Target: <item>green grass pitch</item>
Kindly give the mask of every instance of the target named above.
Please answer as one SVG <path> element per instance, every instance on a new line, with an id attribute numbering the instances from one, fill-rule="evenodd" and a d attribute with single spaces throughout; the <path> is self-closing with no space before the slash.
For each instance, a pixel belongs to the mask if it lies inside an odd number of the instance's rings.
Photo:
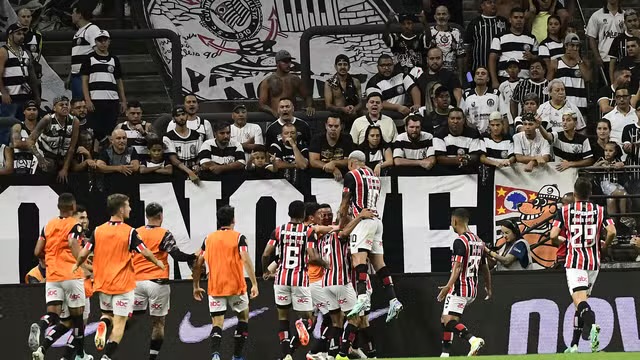
<path id="1" fill-rule="evenodd" d="M 505 360 L 509 359 L 520 360 L 597 360 L 625 360 L 640 359 L 640 352 L 630 353 L 610 353 L 602 352 L 600 353 L 564 354 L 526 355 L 515 355 L 493 356 L 477 356 L 481 360 Z M 433 358 L 402 358 L 386 359 L 389 360 L 415 360 L 438 359 L 440 357 L 435 357 Z M 450 358 L 461 358 L 458 356 L 453 356 Z"/>

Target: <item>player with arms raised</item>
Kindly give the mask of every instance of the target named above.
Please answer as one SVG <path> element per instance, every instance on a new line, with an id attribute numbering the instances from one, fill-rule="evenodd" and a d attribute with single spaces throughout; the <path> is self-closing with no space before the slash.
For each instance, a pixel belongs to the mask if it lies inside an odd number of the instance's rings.
<path id="1" fill-rule="evenodd" d="M 352 256 L 352 265 L 357 274 L 357 281 L 356 286 L 358 297 L 356 303 L 347 316 L 350 318 L 356 316 L 370 304 L 366 283 L 368 277 L 367 270 L 367 259 L 369 259 L 382 283 L 389 299 L 389 310 L 386 321 L 388 322 L 398 316 L 403 307 L 396 296 L 391 274 L 384 261 L 384 254 L 382 241 L 383 229 L 383 224 L 377 213 L 377 203 L 381 188 L 380 180 L 371 169 L 365 165 L 366 157 L 362 151 L 356 150 L 349 155 L 348 162 L 349 171 L 344 178 L 344 188 L 339 213 L 342 229 L 350 217 L 348 216 L 349 207 L 354 218 L 364 209 L 370 209 L 374 214 L 373 218 L 361 220 L 356 226 L 351 233 L 350 249 Z"/>
<path id="2" fill-rule="evenodd" d="M 574 317 L 574 329 L 571 347 L 565 350 L 566 353 L 577 353 L 581 333 L 583 339 L 590 340 L 592 352 L 598 352 L 600 327 L 595 323 L 595 314 L 587 302 L 598 274 L 600 266 L 600 231 L 606 228 L 606 238 L 603 250 L 607 248 L 616 236 L 616 230 L 613 220 L 607 218 L 603 207 L 587 201 L 591 195 L 592 187 L 589 179 L 581 177 L 574 183 L 574 192 L 575 202 L 562 207 L 553 223 L 550 236 L 555 245 L 559 242 L 557 237 L 562 233 L 567 239 L 567 255 L 565 263 L 567 282 L 576 310 Z"/>
<path id="3" fill-rule="evenodd" d="M 491 275 L 484 254 L 485 243 L 476 235 L 468 230 L 469 216 L 467 209 L 458 208 L 453 211 L 451 219 L 451 226 L 459 236 L 453 241 L 452 268 L 450 279 L 445 286 L 439 287 L 440 291 L 437 300 L 441 302 L 445 300 L 441 321 L 443 328 L 442 352 L 441 357 L 448 357 L 452 343 L 454 333 L 470 342 L 469 356 L 475 356 L 485 343 L 483 339 L 475 336 L 469 332 L 465 325 L 460 322 L 464 309 L 475 300 L 478 293 L 478 272 L 482 271 L 487 295 L 485 300 L 489 300 L 492 294 Z"/>

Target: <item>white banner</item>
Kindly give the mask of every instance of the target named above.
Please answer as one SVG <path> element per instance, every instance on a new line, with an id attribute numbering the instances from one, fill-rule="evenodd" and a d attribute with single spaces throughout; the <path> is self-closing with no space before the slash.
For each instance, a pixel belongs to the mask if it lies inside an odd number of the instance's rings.
<path id="1" fill-rule="evenodd" d="M 182 68 L 183 90 L 206 100 L 221 99 L 257 99 L 259 83 L 275 70 L 275 53 L 283 49 L 288 50 L 294 58 L 294 71 L 299 71 L 300 51 L 300 38 L 304 30 L 313 26 L 330 25 L 383 24 L 391 8 L 388 0 L 245 0 L 239 1 L 217 0 L 146 0 L 145 17 L 150 28 L 171 30 L 180 35 L 182 42 Z M 334 57 L 339 54 L 346 54 L 351 60 L 351 74 L 364 74 L 368 78 L 377 72 L 376 63 L 378 55 L 389 52 L 379 34 L 371 35 L 354 35 L 314 37 L 311 43 L 312 50 L 311 65 L 314 80 L 324 81 L 334 72 Z M 158 51 L 169 72 L 171 71 L 171 44 L 167 39 L 157 40 Z M 314 86 L 314 96 L 319 97 L 317 86 Z"/>
<path id="2" fill-rule="evenodd" d="M 561 199 L 566 193 L 573 192 L 573 186 L 578 176 L 578 169 L 571 168 L 561 172 L 555 170 L 555 163 L 550 163 L 545 166 L 536 168 L 530 173 L 524 172 L 524 164 L 517 164 L 510 168 L 506 168 L 495 172 L 495 189 L 494 216 L 496 227 L 496 244 L 501 244 L 498 233 L 501 221 L 512 219 L 517 221 L 522 231 L 531 231 L 523 237 L 532 245 L 548 237 L 552 219 L 561 205 Z M 556 259 L 556 248 L 549 242 L 534 249 L 531 256 L 538 267 L 550 267 Z"/>

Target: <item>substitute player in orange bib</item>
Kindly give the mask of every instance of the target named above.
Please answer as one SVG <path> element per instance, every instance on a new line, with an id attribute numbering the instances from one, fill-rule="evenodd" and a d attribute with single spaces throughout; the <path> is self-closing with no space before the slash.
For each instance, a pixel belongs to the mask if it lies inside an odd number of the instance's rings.
<path id="1" fill-rule="evenodd" d="M 217 222 L 219 229 L 207 236 L 202 247 L 203 253 L 199 256 L 193 271 L 193 297 L 200 302 L 205 292 L 200 286 L 202 267 L 205 261 L 209 270 L 208 291 L 208 301 L 213 327 L 211 333 L 211 346 L 212 360 L 220 360 L 220 346 L 222 339 L 224 316 L 229 306 L 238 316 L 238 323 L 234 337 L 234 349 L 233 360 L 243 360 L 242 351 L 248 336 L 249 302 L 244 271 L 248 274 L 251 282 L 250 299 L 257 297 L 259 292 L 252 259 L 249 254 L 247 242 L 245 236 L 234 230 L 235 222 L 235 209 L 230 206 L 222 206 L 217 213 Z"/>
<path id="2" fill-rule="evenodd" d="M 135 275 L 131 253 L 133 251 L 140 253 L 148 260 L 161 269 L 165 270 L 165 265 L 157 259 L 141 240 L 136 230 L 123 222 L 129 217 L 131 209 L 128 196 L 121 194 L 112 194 L 107 199 L 107 210 L 111 217 L 109 221 L 97 227 L 85 246 L 80 252 L 76 264 L 72 267 L 73 272 L 86 261 L 92 250 L 94 254 L 93 268 L 94 272 L 94 291 L 99 294 L 102 316 L 98 325 L 95 338 L 96 348 L 100 351 L 104 349 L 102 360 L 110 360 L 122 339 L 126 323 L 133 310 L 134 290 L 136 288 Z M 106 341 L 107 328 L 113 324 L 109 340 Z"/>
<path id="3" fill-rule="evenodd" d="M 151 318 L 152 326 L 149 359 L 153 360 L 157 358 L 164 339 L 165 318 L 170 308 L 170 295 L 168 255 L 171 255 L 173 259 L 190 263 L 195 262 L 196 254 L 185 254 L 177 247 L 175 238 L 171 232 L 161 227 L 163 220 L 163 209 L 160 204 L 153 202 L 146 206 L 147 225 L 137 228 L 138 234 L 148 248 L 164 265 L 164 269 L 159 268 L 145 259 L 142 254 L 134 254 L 133 263 L 136 275 L 136 287 L 134 293 L 134 300 L 133 311 L 135 316 L 145 313 L 148 307 Z"/>
<path id="4" fill-rule="evenodd" d="M 28 343 L 33 352 L 31 357 L 35 360 L 44 360 L 44 354 L 56 340 L 66 333 L 69 329 L 73 329 L 72 338 L 68 342 L 73 345 L 68 347 L 63 359 L 71 359 L 74 353 L 73 348 L 77 351 L 77 359 L 89 360 L 94 358 L 85 353 L 83 347 L 84 328 L 83 317 L 85 301 L 83 273 L 74 266 L 75 258 L 80 251 L 83 231 L 82 227 L 73 216 L 76 209 L 75 197 L 69 193 L 62 193 L 58 199 L 59 217 L 49 221 L 42 231 L 34 252 L 37 258 L 44 254 L 47 271 L 45 292 L 46 296 L 47 312 L 38 322 L 31 325 Z M 50 326 L 54 326 L 46 334 L 42 347 L 40 343 L 40 333 Z"/>

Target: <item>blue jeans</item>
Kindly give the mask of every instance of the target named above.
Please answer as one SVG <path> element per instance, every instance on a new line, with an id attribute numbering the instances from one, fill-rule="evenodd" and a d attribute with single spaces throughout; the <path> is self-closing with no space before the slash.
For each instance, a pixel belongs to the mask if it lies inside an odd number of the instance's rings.
<path id="1" fill-rule="evenodd" d="M 70 89 L 72 93 L 72 100 L 79 99 L 84 99 L 84 97 L 82 87 L 82 75 L 78 74 L 72 74 L 70 80 Z"/>
<path id="2" fill-rule="evenodd" d="M 24 121 L 24 115 L 22 110 L 23 104 L 14 102 L 10 104 L 0 104 L 0 117 L 12 118 L 16 118 L 20 121 Z M 11 127 L 0 127 L 0 144 L 9 145 L 10 141 Z"/>

